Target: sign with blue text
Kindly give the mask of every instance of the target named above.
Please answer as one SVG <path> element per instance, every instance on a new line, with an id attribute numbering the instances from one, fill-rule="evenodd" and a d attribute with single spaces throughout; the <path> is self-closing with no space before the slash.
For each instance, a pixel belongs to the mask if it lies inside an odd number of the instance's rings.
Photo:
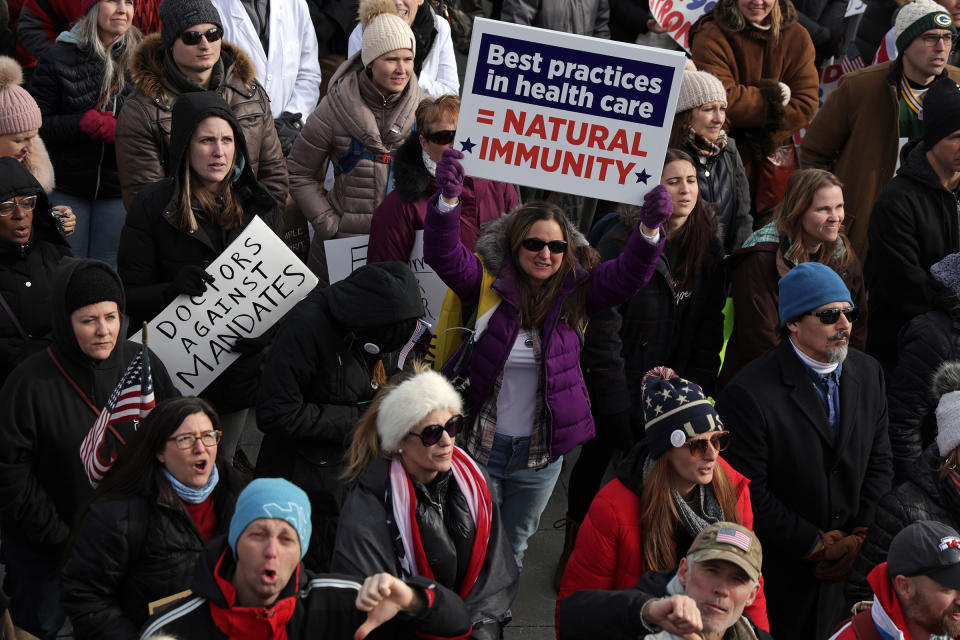
<path id="1" fill-rule="evenodd" d="M 468 175 L 618 202 L 641 203 L 644 194 L 658 183 L 674 116 L 685 60 L 683 53 L 477 18 L 474 24 L 455 145 L 465 156 L 463 162 Z"/>

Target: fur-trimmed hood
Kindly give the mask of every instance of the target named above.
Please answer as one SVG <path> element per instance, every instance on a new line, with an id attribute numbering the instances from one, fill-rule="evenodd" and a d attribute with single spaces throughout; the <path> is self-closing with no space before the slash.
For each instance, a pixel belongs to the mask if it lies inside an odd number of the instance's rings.
<path id="1" fill-rule="evenodd" d="M 715 21 L 720 26 L 732 32 L 737 33 L 743 32 L 757 38 L 764 39 L 769 37 L 769 31 L 755 28 L 744 18 L 737 6 L 738 0 L 719 0 L 713 9 L 702 17 L 691 27 L 691 35 L 699 31 L 700 26 L 710 21 Z M 782 17 L 780 28 L 781 33 L 788 26 L 798 21 L 798 14 L 791 0 L 778 0 L 780 11 Z"/>
<path id="2" fill-rule="evenodd" d="M 412 130 L 406 141 L 394 156 L 394 168 L 395 188 L 404 202 L 415 202 L 437 190 L 434 182 L 423 161 L 423 149 L 419 139 L 419 132 Z"/>
<path id="3" fill-rule="evenodd" d="M 495 220 L 485 223 L 482 227 L 482 232 L 474 248 L 474 252 L 479 256 L 484 266 L 492 275 L 498 276 L 502 268 L 505 256 L 510 256 L 510 248 L 505 232 L 507 215 Z M 574 247 L 590 246 L 584 235 L 577 229 L 567 224 L 566 235 Z"/>
<path id="4" fill-rule="evenodd" d="M 165 53 L 159 32 L 145 37 L 134 53 L 131 65 L 131 76 L 136 89 L 152 101 L 169 105 L 175 97 L 170 90 L 169 81 L 165 79 L 164 61 Z M 239 90 L 249 94 L 253 91 L 256 80 L 256 69 L 251 59 L 237 46 L 225 40 L 221 40 L 221 59 L 224 64 L 224 83 L 229 83 Z"/>

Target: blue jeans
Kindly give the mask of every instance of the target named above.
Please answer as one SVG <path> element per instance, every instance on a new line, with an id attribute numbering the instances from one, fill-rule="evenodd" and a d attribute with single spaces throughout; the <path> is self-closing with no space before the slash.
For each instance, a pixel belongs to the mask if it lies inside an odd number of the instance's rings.
<path id="1" fill-rule="evenodd" d="M 27 546 L 14 538 L 4 535 L 0 549 L 0 558 L 5 566 L 5 578 L 3 582 L 3 589 L 10 598 L 10 612 L 14 625 L 44 640 L 54 640 L 67 618 L 60 605 L 59 578 L 59 568 L 55 561 Z"/>
<path id="2" fill-rule="evenodd" d="M 541 515 L 550 498 L 562 468 L 562 457 L 542 468 L 527 468 L 527 461 L 530 443 L 530 437 L 515 438 L 495 433 L 494 441 L 486 468 L 490 480 L 491 497 L 499 507 L 506 536 L 513 547 L 518 567 L 522 567 L 522 560 L 529 539 L 537 530 Z"/>
<path id="3" fill-rule="evenodd" d="M 94 200 L 75 196 L 55 190 L 50 197 L 52 205 L 66 205 L 71 207 L 77 219 L 75 231 L 68 239 L 75 257 L 94 258 L 107 262 L 116 269 L 117 263 L 117 253 L 121 231 L 125 222 L 126 212 L 121 199 Z"/>

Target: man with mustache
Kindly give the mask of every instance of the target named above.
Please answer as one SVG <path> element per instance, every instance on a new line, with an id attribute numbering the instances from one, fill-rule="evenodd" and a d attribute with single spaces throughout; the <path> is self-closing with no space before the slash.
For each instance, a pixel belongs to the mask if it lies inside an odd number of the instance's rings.
<path id="1" fill-rule="evenodd" d="M 960 638 L 960 535 L 952 528 L 940 522 L 920 521 L 908 526 L 895 536 L 889 549 L 887 562 L 874 567 L 868 578 L 875 594 L 871 607 L 856 614 L 828 640 L 852 640 L 871 636 L 909 640 L 929 640 L 933 638 Z"/>
<path id="2" fill-rule="evenodd" d="M 733 438 L 724 458 L 749 480 L 754 512 L 754 529 L 765 549 L 763 568 L 768 614 L 772 635 L 780 640 L 824 638 L 847 613 L 842 586 L 873 518 L 877 502 L 891 488 L 892 460 L 887 429 L 887 406 L 883 375 L 878 361 L 848 347 L 849 334 L 858 312 L 842 279 L 831 268 L 816 262 L 804 262 L 788 272 L 779 281 L 779 317 L 782 342 L 743 368 L 718 396 L 716 407 Z"/>

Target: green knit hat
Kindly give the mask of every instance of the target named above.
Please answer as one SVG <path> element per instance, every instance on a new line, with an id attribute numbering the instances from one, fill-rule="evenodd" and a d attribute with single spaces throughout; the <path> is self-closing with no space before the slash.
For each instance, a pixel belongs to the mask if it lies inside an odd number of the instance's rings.
<path id="1" fill-rule="evenodd" d="M 894 28 L 897 50 L 902 53 L 914 40 L 928 30 L 937 29 L 948 29 L 956 36 L 957 30 L 953 23 L 952 16 L 939 4 L 931 0 L 916 0 L 905 5 L 897 15 Z"/>

